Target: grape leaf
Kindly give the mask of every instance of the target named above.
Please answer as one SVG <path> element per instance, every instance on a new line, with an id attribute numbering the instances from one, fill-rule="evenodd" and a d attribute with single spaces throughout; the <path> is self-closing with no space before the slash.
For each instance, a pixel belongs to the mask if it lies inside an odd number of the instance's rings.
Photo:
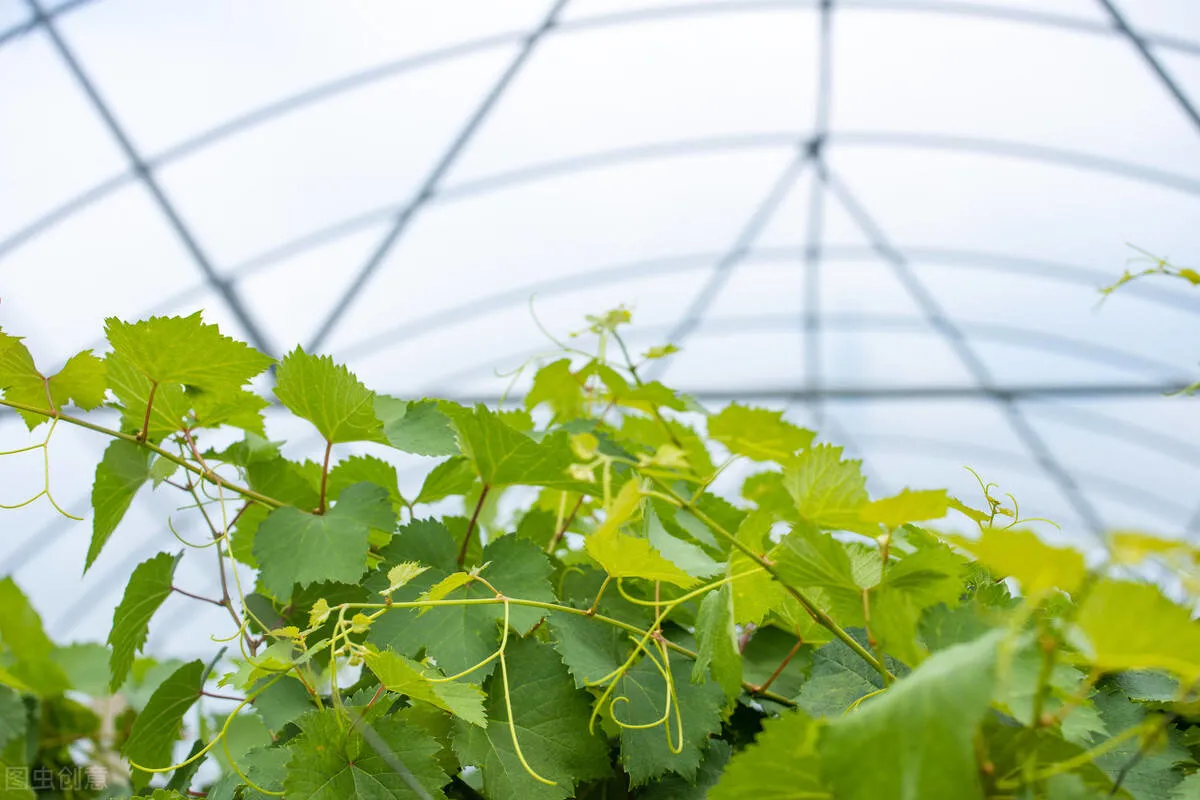
<path id="1" fill-rule="evenodd" d="M 710 793 L 720 778 L 731 756 L 731 746 L 722 739 L 710 739 L 703 759 L 694 780 L 690 781 L 677 774 L 669 774 L 656 781 L 645 786 L 637 794 L 638 800 L 705 800 L 710 797 Z"/>
<path id="2" fill-rule="evenodd" d="M 577 690 L 556 652 L 532 638 L 509 642 L 507 656 L 511 706 L 506 702 L 500 673 L 494 673 L 487 683 L 488 724 L 485 730 L 456 719 L 452 744 L 462 763 L 479 766 L 487 795 L 492 800 L 560 800 L 572 796 L 576 783 L 606 777 L 610 771 L 608 748 L 600 737 L 587 732 L 592 700 L 586 692 Z M 532 778 L 521 765 L 512 740 L 508 707 L 511 707 L 511 723 L 523 755 L 534 771 L 556 785 L 547 785 Z"/>
<path id="3" fill-rule="evenodd" d="M 730 554 L 727 570 L 729 576 L 743 576 L 732 582 L 734 615 L 736 624 L 759 623 L 773 609 L 779 606 L 784 600 L 786 592 L 782 585 L 764 570 L 758 569 L 759 564 L 739 549 L 733 549 Z M 737 539 L 757 554 L 764 554 L 774 515 L 760 510 L 748 515 L 736 532 Z"/>
<path id="4" fill-rule="evenodd" d="M 670 742 L 664 725 L 636 728 L 628 725 L 648 725 L 663 717 L 668 687 L 662 673 L 648 656 L 644 656 L 618 680 L 613 698 L 626 697 L 628 702 L 614 703 L 609 712 L 624 725 L 620 730 L 621 760 L 634 786 L 641 785 L 669 771 L 693 780 L 700 765 L 708 738 L 721 730 L 721 711 L 725 699 L 721 686 L 711 681 L 698 684 L 690 682 L 691 665 L 678 658 L 671 660 L 670 669 L 674 690 L 674 701 L 668 718 Z M 676 708 L 682 722 L 682 731 L 677 723 Z M 674 752 L 681 743 L 683 748 L 678 753 Z"/>
<path id="5" fill-rule="evenodd" d="M 19 693 L 8 687 L 0 685 L 0 750 L 6 747 L 8 743 L 25 735 L 27 720 L 27 710 Z"/>
<path id="6" fill-rule="evenodd" d="M 694 586 L 698 580 L 663 557 L 647 540 L 619 533 L 613 526 L 605 530 L 593 534 L 585 540 L 585 551 L 613 578 L 638 578 L 661 581 L 685 588 Z"/>
<path id="7" fill-rule="evenodd" d="M 940 604 L 955 606 L 965 589 L 963 578 L 966 571 L 966 562 L 942 544 L 926 546 L 904 557 L 898 562 L 890 562 L 881 583 L 869 590 L 870 630 L 881 647 L 906 663 L 915 664 L 921 659 L 916 643 L 917 629 L 924 611 Z"/>
<path id="8" fill-rule="evenodd" d="M 1159 669 L 1174 673 L 1189 682 L 1200 679 L 1200 628 L 1185 609 L 1166 598 L 1157 587 L 1149 584 L 1103 579 L 1096 583 L 1083 601 L 1075 621 L 1085 638 L 1084 649 L 1096 666 L 1111 671 L 1134 669 Z"/>
<path id="9" fill-rule="evenodd" d="M 1168 725 L 1165 735 L 1158 737 L 1154 746 L 1149 747 L 1137 737 L 1126 740 L 1094 759 L 1094 763 L 1114 781 L 1121 777 L 1121 787 L 1136 800 L 1158 800 L 1165 797 L 1177 787 L 1183 777 L 1175 765 L 1192 761 L 1192 755 L 1178 740 L 1172 727 Z M 1094 700 L 1106 729 L 1116 734 L 1146 722 L 1147 712 L 1145 708 L 1124 696 L 1112 685 L 1101 688 L 1095 695 Z M 1086 743 L 1087 748 L 1097 746 L 1111 737 L 1103 732 Z"/>
<path id="10" fill-rule="evenodd" d="M 375 412 L 382 426 L 383 436 L 391 446 L 400 450 L 418 455 L 433 456 L 457 455 L 459 451 L 454 430 L 449 419 L 439 410 L 437 401 L 427 400 L 408 402 L 386 395 L 376 395 L 374 403 Z"/>
<path id="11" fill-rule="evenodd" d="M 106 319 L 105 332 L 114 352 L 153 382 L 160 384 L 184 384 L 210 392 L 237 389 L 271 365 L 273 360 L 243 343 L 222 335 L 216 325 L 204 324 L 199 311 L 187 317 L 154 317 L 129 324 L 114 317 Z"/>
<path id="12" fill-rule="evenodd" d="M 142 712 L 138 714 L 122 751 L 131 763 L 143 767 L 158 768 L 170 765 L 174 743 L 179 740 L 183 716 L 200 696 L 205 666 L 197 659 L 180 667 L 161 683 L 154 691 Z M 144 787 L 153 775 L 134 766 L 132 777 L 135 786 Z"/>
<path id="13" fill-rule="evenodd" d="M 433 468 L 427 475 L 414 503 L 432 503 L 450 496 L 467 494 L 476 484 L 477 480 L 475 469 L 470 460 L 463 456 L 453 456 Z"/>
<path id="14" fill-rule="evenodd" d="M 783 484 L 793 499 L 800 517 L 821 528 L 874 533 L 879 529 L 861 521 L 861 512 L 868 499 L 860 460 L 842 460 L 843 448 L 822 444 L 808 449 L 786 463 L 783 469 Z"/>
<path id="15" fill-rule="evenodd" d="M 655 450 L 664 445 L 678 441 L 682 446 L 686 458 L 693 471 L 702 478 L 707 478 L 716 471 L 703 439 L 691 428 L 677 420 L 665 419 L 665 425 L 652 418 L 629 415 L 622 420 L 621 429 L 622 439 L 632 444 L 648 447 Z"/>
<path id="16" fill-rule="evenodd" d="M 484 695 L 477 685 L 458 682 L 431 682 L 429 678 L 440 679 L 444 676 L 390 650 L 381 651 L 373 650 L 365 656 L 365 664 L 376 676 L 384 688 L 433 705 L 475 725 L 486 727 L 487 722 L 483 707 Z"/>
<path id="17" fill-rule="evenodd" d="M 136 566 L 126 587 L 122 600 L 114 611 L 113 624 L 107 640 L 112 649 L 109 663 L 110 679 L 109 688 L 115 693 L 124 682 L 133 664 L 135 654 L 141 650 L 147 638 L 150 620 L 166 598 L 171 594 L 174 572 L 182 556 L 181 552 L 177 554 L 160 553 Z"/>
<path id="18" fill-rule="evenodd" d="M 728 583 L 717 589 L 708 593 L 701 603 L 694 631 L 698 646 L 698 651 L 691 675 L 692 683 L 698 683 L 706 680 L 705 670 L 709 670 L 713 679 L 721 686 L 730 701 L 742 694 L 742 659 L 739 651 L 733 612 L 733 595 Z"/>
<path id="19" fill-rule="evenodd" d="M 782 583 L 798 588 L 819 588 L 844 624 L 862 624 L 862 590 L 869 587 L 860 584 L 847 545 L 807 522 L 794 526 L 791 532 L 771 551 L 769 558 L 776 563 L 776 571 Z"/>
<path id="20" fill-rule="evenodd" d="M 381 423 L 375 412 L 375 394 L 364 386 L 345 366 L 336 364 L 329 356 L 310 355 L 299 346 L 281 360 L 276 373 L 275 396 L 295 415 L 311 422 L 327 443 L 366 441 L 386 443 Z"/>
<path id="21" fill-rule="evenodd" d="M 799 707 L 814 717 L 834 717 L 842 714 L 856 701 L 883 688 L 882 678 L 877 671 L 839 639 L 819 647 L 812 655 L 812 665 L 809 679 L 804 683 L 795 699 Z M 889 663 L 890 667 L 895 674 L 894 664 Z"/>
<path id="22" fill-rule="evenodd" d="M 260 584 L 278 599 L 289 598 L 294 584 L 306 585 L 322 581 L 356 583 L 366 569 L 371 528 L 391 532 L 397 519 L 385 489 L 368 483 L 358 483 L 344 490 L 338 502 L 323 515 L 310 514 L 289 506 L 274 510 L 260 525 L 254 537 L 253 553 L 260 566 Z"/>
<path id="23" fill-rule="evenodd" d="M 367 482 L 387 490 L 389 501 L 396 510 L 405 503 L 399 491 L 396 469 L 393 465 L 376 457 L 367 455 L 356 455 L 338 462 L 329 472 L 327 484 L 327 495 L 330 500 L 336 501 L 343 490 L 356 483 Z"/>
<path id="24" fill-rule="evenodd" d="M 1069 593 L 1078 589 L 1087 574 L 1083 556 L 1079 551 L 1048 545 L 1032 532 L 1023 530 L 1000 530 L 988 528 L 978 540 L 969 540 L 959 537 L 952 539 L 955 543 L 970 553 L 982 564 L 1001 577 L 1013 577 L 1020 583 L 1023 591 L 1032 596 L 1057 588 Z"/>
<path id="25" fill-rule="evenodd" d="M 742 488 L 742 496 L 756 505 L 759 511 L 772 515 L 772 518 L 794 523 L 799 523 L 801 519 L 797 511 L 796 502 L 785 486 L 783 474 L 778 472 L 761 472 L 749 476 L 744 482 Z"/>
<path id="26" fill-rule="evenodd" d="M 72 401 L 81 408 L 90 410 L 102 405 L 107 386 L 104 362 L 85 349 L 69 359 L 60 372 L 46 379 L 36 367 L 31 355 L 19 337 L 13 337 L 0 331 L 0 387 L 9 401 L 49 410 L 48 405 L 58 410 Z M 24 411 L 18 411 L 30 430 L 49 420 L 47 416 Z"/>
<path id="27" fill-rule="evenodd" d="M 69 684 L 66 675 L 54 660 L 54 645 L 45 633 L 40 617 L 27 598 L 10 576 L 0 579 L 0 635 L 0 641 L 16 659 L 16 663 L 10 663 L 6 660 L 3 666 L 14 677 L 41 694 L 52 695 L 65 690 Z"/>
<path id="28" fill-rule="evenodd" d="M 829 721 L 818 748 L 823 765 L 823 773 L 839 800 L 877 800 L 884 797 L 899 800 L 926 800 L 930 798 L 983 798 L 973 742 L 973 737 L 988 710 L 993 692 L 997 645 L 1002 634 L 997 632 L 970 643 L 957 645 L 932 656 L 918 670 L 898 682 L 884 694 L 864 703 L 853 713 Z M 870 769 L 863 769 L 863 754 L 870 754 Z"/>
<path id="29" fill-rule="evenodd" d="M 194 410 L 193 417 L 195 426 L 213 428 L 223 425 L 228 425 L 261 437 L 265 435 L 265 423 L 261 412 L 271 404 L 266 399 L 249 390 L 241 389 L 220 393 L 201 392 L 193 389 L 185 393 Z"/>
<path id="30" fill-rule="evenodd" d="M 422 614 L 415 610 L 395 609 L 374 622 L 368 639 L 382 648 L 389 647 L 403 655 L 413 657 L 424 649 L 447 674 L 455 674 L 474 666 L 493 653 L 498 645 L 504 613 L 502 604 L 441 606 Z M 553 569 L 545 553 L 528 541 L 514 536 L 502 536 L 483 549 L 482 562 L 489 564 L 480 574 L 508 597 L 546 602 L 555 602 L 550 580 Z M 430 568 L 393 594 L 393 601 L 412 601 L 451 574 L 459 574 L 456 559 L 457 546 L 444 526 L 438 523 L 419 522 L 401 529 L 384 551 L 384 572 L 392 565 L 406 561 L 415 561 Z M 547 613 L 540 608 L 510 605 L 510 624 L 518 633 L 525 634 Z M 448 599 L 474 599 L 493 598 L 494 594 L 477 580 L 450 591 Z M 494 667 L 494 662 L 478 674 L 481 678 Z"/>
<path id="31" fill-rule="evenodd" d="M 454 408 L 448 412 L 458 433 L 459 444 L 463 454 L 471 461 L 482 481 L 489 486 L 520 485 L 549 486 L 583 492 L 594 491 L 593 485 L 572 478 L 567 470 L 576 459 L 570 447 L 568 435 L 562 431 L 550 434 L 538 442 L 504 422 L 497 413 L 482 405 L 477 405 L 474 409 Z"/>
<path id="32" fill-rule="evenodd" d="M 549 616 L 549 622 L 553 644 L 574 678 L 577 687 L 582 688 L 590 681 L 597 681 L 615 672 L 628 656 L 631 646 L 628 633 L 614 626 L 572 614 L 559 613 Z"/>
<path id="33" fill-rule="evenodd" d="M 822 724 L 801 711 L 785 711 L 781 716 L 765 719 L 761 732 L 752 744 L 732 758 L 709 797 L 713 800 L 790 800 L 801 797 L 825 797 L 830 795 L 821 777 L 821 761 L 816 748 Z"/>
<path id="34" fill-rule="evenodd" d="M 945 490 L 932 490 L 914 491 L 906 488 L 895 496 L 872 501 L 862 507 L 861 516 L 865 522 L 881 524 L 889 528 L 896 528 L 907 523 L 943 518 L 948 513 L 950 500 Z"/>
<path id="35" fill-rule="evenodd" d="M 812 442 L 814 433 L 784 420 L 782 411 L 772 411 L 767 409 L 742 406 L 734 403 L 708 419 L 708 431 L 709 437 L 722 443 L 734 454 L 744 456 L 756 461 L 783 461 L 793 456 Z"/>
<path id="36" fill-rule="evenodd" d="M 303 733 L 289 746 L 290 755 L 283 789 L 288 800 L 418 800 L 425 797 L 444 797 L 440 789 L 448 780 L 435 759 L 441 745 L 424 731 L 398 720 L 386 717 L 351 725 L 338 721 L 336 710 L 321 710 L 306 715 L 296 722 Z"/>
<path id="37" fill-rule="evenodd" d="M 550 406 L 553 413 L 553 421 L 559 422 L 584 416 L 584 383 L 586 379 L 571 372 L 571 363 L 569 359 L 563 358 L 541 367 L 535 374 L 532 386 L 524 401 L 525 408 L 531 410 L 544 403 Z"/>
<path id="38" fill-rule="evenodd" d="M 124 516 L 141 486 L 151 479 L 150 452 L 133 442 L 121 439 L 114 439 L 108 444 L 101 462 L 97 465 L 91 497 L 93 509 L 93 533 L 85 561 L 85 571 L 92 565 Z"/>

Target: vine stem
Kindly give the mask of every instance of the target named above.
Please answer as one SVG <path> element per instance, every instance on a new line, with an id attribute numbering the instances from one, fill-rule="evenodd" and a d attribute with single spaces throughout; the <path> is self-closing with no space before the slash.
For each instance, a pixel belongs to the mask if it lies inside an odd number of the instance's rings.
<path id="1" fill-rule="evenodd" d="M 557 546 L 574 520 L 584 501 L 585 495 L 581 494 L 570 514 L 566 517 L 547 545 L 546 552 L 551 555 Z"/>
<path id="2" fill-rule="evenodd" d="M 332 440 L 328 440 L 326 444 L 323 461 L 319 497 L 319 505 L 315 512 L 318 516 L 324 514 L 327 506 L 327 488 L 329 471 L 329 467 L 333 444 Z"/>
<path id="3" fill-rule="evenodd" d="M 225 604 L 221 601 L 186 591 L 176 586 L 172 585 L 169 589 L 184 596 L 208 603 L 216 606 L 223 607 Z"/>
<path id="4" fill-rule="evenodd" d="M 491 485 L 484 483 L 482 487 L 481 493 L 469 522 L 464 538 L 457 557 L 457 562 L 460 567 L 464 564 L 470 542 L 483 506 L 489 491 Z"/>
<path id="5" fill-rule="evenodd" d="M 83 428 L 117 439 L 121 439 L 143 447 L 194 474 L 245 498 L 271 509 L 283 507 L 283 502 L 230 482 L 215 472 L 207 471 L 191 462 L 164 449 L 148 441 L 139 440 L 137 434 L 130 434 L 96 424 L 80 418 L 71 416 L 55 410 L 46 409 L 0 398 L 0 406 L 39 415 Z"/>
<path id="6" fill-rule="evenodd" d="M 744 543 L 701 510 L 691 501 L 678 494 L 675 490 L 660 479 L 653 478 L 682 508 L 688 511 L 708 527 L 760 566 L 779 582 L 792 597 L 797 600 L 810 616 L 819 624 L 828 630 L 883 676 L 886 681 L 895 679 L 887 669 L 885 664 L 866 649 L 825 612 L 818 607 L 800 590 L 786 583 L 779 574 L 775 564 Z"/>
<path id="7" fill-rule="evenodd" d="M 1003 780 L 996 783 L 997 788 L 1005 790 L 1014 789 L 1026 784 L 1039 782 L 1058 775 L 1070 772 L 1091 762 L 1096 758 L 1111 751 L 1126 741 L 1152 729 L 1143 722 L 1127 729 L 1092 748 L 1069 759 L 1053 764 L 1031 776 L 1027 781 Z"/>
<path id="8" fill-rule="evenodd" d="M 804 643 L 803 638 L 796 638 L 798 639 L 778 666 L 761 686 L 756 694 L 767 691 L 772 684 L 782 673 L 798 652 L 800 648 Z"/>

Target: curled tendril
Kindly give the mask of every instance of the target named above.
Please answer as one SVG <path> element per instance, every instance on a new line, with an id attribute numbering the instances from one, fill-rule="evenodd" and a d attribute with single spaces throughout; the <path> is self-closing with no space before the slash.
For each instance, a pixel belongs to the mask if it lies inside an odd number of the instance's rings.
<path id="1" fill-rule="evenodd" d="M 42 490 L 31 497 L 16 504 L 0 504 L 0 509 L 9 510 L 19 509 L 30 505 L 44 496 L 55 510 L 64 517 L 77 521 L 83 521 L 82 517 L 75 516 L 63 509 L 55 499 L 51 490 L 49 452 L 48 446 L 58 423 L 58 417 L 51 419 L 51 424 L 47 433 L 42 442 L 15 450 L 0 452 L 0 456 L 15 455 L 40 449 L 42 453 L 44 484 Z"/>
<path id="2" fill-rule="evenodd" d="M 557 782 L 546 778 L 537 773 L 528 762 L 522 751 L 517 734 L 512 707 L 507 665 L 505 654 L 508 639 L 510 619 L 510 602 L 504 597 L 503 606 L 504 610 L 503 631 L 499 651 L 502 684 L 504 696 L 508 726 L 515 753 L 523 767 L 529 775 L 540 783 L 551 786 L 556 786 Z"/>
<path id="3" fill-rule="evenodd" d="M 172 516 L 168 515 L 167 522 L 168 528 L 175 538 L 181 543 L 189 548 L 198 549 L 204 549 L 220 543 L 223 539 L 225 535 L 200 544 L 193 543 L 185 539 L 179 534 L 174 525 Z"/>
<path id="4" fill-rule="evenodd" d="M 1005 506 L 1004 502 L 992 494 L 992 489 L 999 489 L 999 485 L 994 482 L 984 482 L 977 472 L 969 466 L 963 467 L 974 476 L 980 487 L 988 507 L 989 516 L 986 525 L 982 522 L 978 523 L 981 530 L 985 528 L 995 528 L 1001 531 L 1006 531 L 1020 524 L 1026 524 L 1034 522 L 1043 522 L 1061 531 L 1060 526 L 1053 521 L 1042 517 L 1033 517 L 1025 518 L 1021 517 L 1018 502 L 1012 493 L 1005 492 L 1004 496 L 1009 500 L 1010 506 Z M 1008 517 L 1012 520 L 1002 527 L 996 528 L 995 521 L 998 516 Z"/>
<path id="5" fill-rule="evenodd" d="M 166 767 L 153 768 L 140 765 L 130 759 L 130 765 L 136 769 L 147 773 L 158 774 L 174 771 L 195 762 L 204 756 L 220 742 L 224 741 L 231 724 L 239 712 L 248 705 L 259 695 L 283 677 L 283 675 L 279 675 L 241 701 L 229 714 L 223 726 L 214 739 L 194 754 L 183 761 Z M 267 793 L 282 797 L 282 793 Z"/>

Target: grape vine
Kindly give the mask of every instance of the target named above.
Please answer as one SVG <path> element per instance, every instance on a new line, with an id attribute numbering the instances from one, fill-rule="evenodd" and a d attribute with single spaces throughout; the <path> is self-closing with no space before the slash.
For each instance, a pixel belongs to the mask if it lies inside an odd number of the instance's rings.
<path id="1" fill-rule="evenodd" d="M 1022 516 L 1015 498 L 980 478 L 980 508 L 943 490 L 911 489 L 873 500 L 858 462 L 775 411 L 736 404 L 714 411 L 644 375 L 646 364 L 673 355 L 673 346 L 652 347 L 635 360 L 626 339 L 626 309 L 595 316 L 569 340 L 547 334 L 557 352 L 539 360 L 524 403 L 499 409 L 377 394 L 332 358 L 296 349 L 276 362 L 193 316 L 106 323 L 107 353 L 80 352 L 46 377 L 19 338 L 0 331 L 0 402 L 43 438 L 0 454 L 9 459 L 39 457 L 45 488 L 27 498 L 4 498 L 6 510 L 44 501 L 67 517 L 51 491 L 53 437 L 64 425 L 84 428 L 109 440 L 95 473 L 86 571 L 104 558 L 128 511 L 145 491 L 180 493 L 203 542 L 166 519 L 158 547 L 130 573 L 105 644 L 54 644 L 16 581 L 0 580 L 0 755 L 6 800 L 52 791 L 63 797 L 348 798 L 717 798 L 1200 798 L 1200 627 L 1192 617 L 1200 587 L 1200 550 L 1185 542 L 1132 531 L 1115 532 L 1101 564 L 1053 541 L 1052 522 Z M 208 659 L 182 663 L 142 653 L 171 596 L 223 611 Z M 303 420 L 318 438 L 309 460 L 290 459 L 266 433 L 275 412 Z M 215 591 L 182 585 L 184 558 L 213 563 Z M 397 460 L 421 464 L 425 480 L 401 492 Z M 249 383 L 274 365 L 274 409 Z M 89 768 L 104 768 L 101 780 L 64 784 Z"/>

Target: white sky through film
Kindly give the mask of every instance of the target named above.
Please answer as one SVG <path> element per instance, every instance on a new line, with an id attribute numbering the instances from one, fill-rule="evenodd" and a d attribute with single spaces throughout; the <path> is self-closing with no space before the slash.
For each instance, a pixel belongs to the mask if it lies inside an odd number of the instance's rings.
<path id="1" fill-rule="evenodd" d="M 195 311 L 277 356 L 299 342 L 344 359 L 372 389 L 405 396 L 497 397 L 507 371 L 546 347 L 528 306 L 556 333 L 578 328 L 583 315 L 623 303 L 635 308 L 634 346 L 677 340 L 684 350 L 660 377 L 715 407 L 733 397 L 779 406 L 864 461 L 874 492 L 941 486 L 976 498 L 967 464 L 1017 496 L 1025 513 L 1061 523 L 1046 535 L 1086 542 L 1100 529 L 1131 526 L 1179 536 L 1200 530 L 1200 419 L 1195 402 L 1161 395 L 1200 372 L 1200 301 L 1181 283 L 1139 282 L 1098 308 L 1096 288 L 1116 278 L 1139 247 L 1189 266 L 1200 261 L 1200 8 L 1194 0 L 890 0 L 692 2 L 639 0 L 354 2 L 282 0 L 0 0 L 0 326 L 26 340 L 43 368 L 101 341 L 102 318 Z M 163 524 L 179 498 L 145 492 L 88 576 L 79 581 L 91 523 L 58 519 L 44 503 L 0 515 L 0 568 L 29 590 L 56 637 L 103 637 L 129 568 L 155 551 L 179 547 Z M 67 508 L 82 514 L 103 442 L 81 430 L 57 430 L 51 446 L 54 491 Z M 206 645 L 207 613 L 172 597 L 150 648 L 178 653 Z M 0 458 L 0 504 L 41 488 L 39 453 Z M 211 563 L 191 557 L 177 582 L 199 592 L 212 589 Z M 303 426 L 275 424 L 295 457 L 317 452 Z M 0 416 L 0 450 L 31 442 L 12 415 Z M 416 458 L 402 465 L 402 480 L 415 484 L 430 464 Z"/>

